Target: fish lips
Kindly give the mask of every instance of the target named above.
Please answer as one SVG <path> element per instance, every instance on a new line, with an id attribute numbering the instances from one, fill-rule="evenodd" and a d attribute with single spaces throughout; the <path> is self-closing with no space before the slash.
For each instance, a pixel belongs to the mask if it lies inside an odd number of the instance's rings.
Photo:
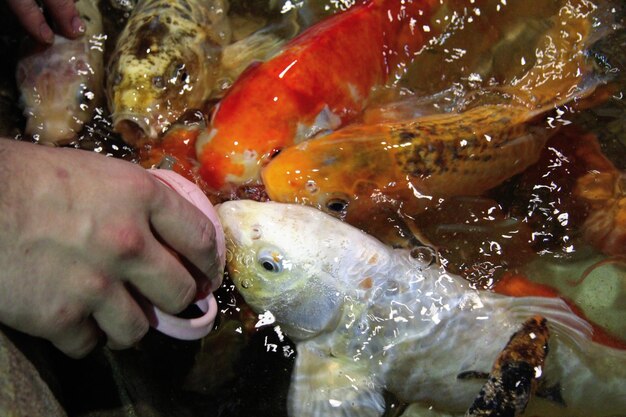
<path id="1" fill-rule="evenodd" d="M 145 141 L 156 139 L 167 128 L 153 116 L 136 113 L 125 112 L 123 113 L 116 113 L 112 115 L 113 126 L 115 131 L 121 134 L 122 138 L 130 145 L 137 145 Z"/>

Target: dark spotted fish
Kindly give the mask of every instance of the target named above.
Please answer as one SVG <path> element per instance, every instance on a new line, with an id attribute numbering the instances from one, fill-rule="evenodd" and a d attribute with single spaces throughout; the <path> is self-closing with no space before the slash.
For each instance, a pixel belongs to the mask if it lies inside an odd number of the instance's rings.
<path id="1" fill-rule="evenodd" d="M 548 346 L 549 334 L 546 319 L 540 316 L 536 316 L 523 323 L 522 328 L 513 334 L 511 338 L 497 358 L 485 384 L 469 409 L 465 412 L 465 417 L 517 417 L 523 413 L 531 397 L 537 389 L 538 381 L 542 374 L 544 361 L 548 352 Z M 460 375 L 461 379 L 468 375 Z"/>
<path id="2" fill-rule="evenodd" d="M 142 0 L 136 5 L 125 28 L 120 35 L 110 63 L 107 84 L 107 95 L 115 129 L 120 132 L 126 141 L 132 143 L 144 137 L 155 138 L 161 133 L 188 108 L 198 108 L 210 93 L 219 73 L 221 49 L 230 42 L 230 29 L 227 17 L 227 4 L 222 0 Z"/>
<path id="3" fill-rule="evenodd" d="M 137 3 L 127 25 L 121 34 L 110 64 L 107 91 L 114 127 L 128 143 L 135 144 L 144 139 L 155 140 L 188 110 L 202 109 L 207 99 L 221 96 L 238 76 L 252 61 L 265 59 L 277 52 L 287 38 L 293 36 L 298 29 L 295 12 L 282 15 L 279 22 L 268 24 L 242 38 L 232 35 L 226 0 L 145 0 Z"/>

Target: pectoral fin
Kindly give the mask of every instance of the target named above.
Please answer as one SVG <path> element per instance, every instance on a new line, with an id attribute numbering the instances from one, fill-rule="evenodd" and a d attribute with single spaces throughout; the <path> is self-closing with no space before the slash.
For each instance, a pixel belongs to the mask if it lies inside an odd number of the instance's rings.
<path id="1" fill-rule="evenodd" d="M 356 361 L 348 357 L 333 357 L 328 350 L 321 347 L 315 343 L 308 342 L 297 345 L 297 358 L 289 395 L 289 416 L 300 417 L 347 417 L 351 416 L 368 417 L 379 417 L 384 413 L 385 404 L 381 388 L 364 361 Z"/>

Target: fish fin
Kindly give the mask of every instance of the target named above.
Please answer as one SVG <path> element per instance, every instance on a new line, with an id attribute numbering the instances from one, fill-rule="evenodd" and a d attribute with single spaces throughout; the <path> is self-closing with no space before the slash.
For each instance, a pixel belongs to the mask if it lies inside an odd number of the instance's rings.
<path id="1" fill-rule="evenodd" d="M 250 35 L 225 47 L 222 53 L 222 65 L 225 77 L 229 78 L 234 81 L 246 68 L 250 62 L 257 61 L 265 61 L 273 57 L 282 51 L 283 47 L 287 41 L 298 33 L 300 29 L 297 19 L 297 12 L 285 14 L 281 20 L 253 33 Z"/>
<path id="2" fill-rule="evenodd" d="M 222 54 L 222 60 L 223 76 L 233 81 L 248 67 L 251 62 L 265 61 L 273 56 L 280 51 L 285 43 L 283 39 L 278 38 L 272 34 L 261 33 L 257 32 L 246 38 L 224 47 Z"/>
<path id="3" fill-rule="evenodd" d="M 594 48 L 595 44 L 616 32 L 624 28 L 622 20 L 626 9 L 622 1 L 618 0 L 603 0 L 595 3 L 596 9 L 591 13 L 590 18 L 594 23 L 594 29 L 589 35 L 585 41 L 586 42 L 587 50 Z"/>
<path id="4" fill-rule="evenodd" d="M 565 2 L 562 10 L 551 18 L 551 23 L 536 44 L 536 63 L 520 77 L 505 85 L 486 88 L 477 95 L 496 96 L 507 99 L 509 103 L 516 103 L 529 108 L 528 120 L 557 108 L 563 112 L 571 111 L 563 106 L 570 107 L 574 106 L 579 110 L 594 105 L 592 93 L 601 86 L 608 83 L 615 76 L 605 70 L 601 70 L 593 58 L 593 45 L 613 33 L 619 25 L 617 21 L 618 12 L 613 11 L 617 2 L 609 0 L 602 2 L 585 2 L 577 7 L 573 2 Z M 473 107 L 480 103 L 470 99 L 464 108 Z M 561 113 L 555 117 L 551 117 L 550 124 L 554 121 L 567 123 L 567 120 L 560 121 Z"/>
<path id="5" fill-rule="evenodd" d="M 541 380 L 537 387 L 536 396 L 545 399 L 563 406 L 566 406 L 565 400 L 563 398 L 561 394 L 562 386 L 558 383 L 551 385 L 547 385 L 546 380 Z"/>
<path id="6" fill-rule="evenodd" d="M 349 357 L 334 357 L 329 350 L 320 346 L 313 341 L 297 344 L 297 357 L 289 394 L 288 410 L 290 416 L 307 417 L 345 417 L 358 415 L 360 417 L 377 417 L 382 416 L 385 410 L 385 403 L 382 388 L 377 382 L 364 361 L 355 361 Z"/>
<path id="7" fill-rule="evenodd" d="M 569 319 L 573 328 L 585 329 L 582 333 L 577 331 L 578 335 L 585 338 L 590 337 L 593 341 L 602 345 L 621 350 L 626 350 L 626 341 L 609 333 L 599 325 L 587 319 L 583 311 L 571 301 L 561 296 L 558 290 L 548 285 L 534 282 L 522 275 L 512 274 L 507 274 L 497 282 L 493 288 L 494 292 L 514 297 L 534 297 L 557 298 L 561 299 L 576 316 L 578 320 Z M 574 321 L 578 322 L 578 326 L 575 322 Z"/>
<path id="8" fill-rule="evenodd" d="M 513 315 L 521 320 L 533 315 L 540 314 L 548 320 L 550 329 L 554 331 L 554 334 L 567 338 L 577 346 L 583 346 L 592 340 L 593 332 L 593 327 L 590 323 L 574 313 L 563 299 L 559 298 L 533 297 L 523 297 L 512 300 L 513 305 L 511 305 L 510 310 Z"/>
<path id="9" fill-rule="evenodd" d="M 457 379 L 462 380 L 484 379 L 486 379 L 489 377 L 489 373 L 487 372 L 472 370 L 468 371 L 466 371 L 462 372 L 457 375 Z"/>

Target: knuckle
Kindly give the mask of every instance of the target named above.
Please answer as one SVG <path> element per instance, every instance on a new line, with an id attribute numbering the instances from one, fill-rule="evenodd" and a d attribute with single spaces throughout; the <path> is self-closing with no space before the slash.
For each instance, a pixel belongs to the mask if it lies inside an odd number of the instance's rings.
<path id="1" fill-rule="evenodd" d="M 139 257 L 144 253 L 146 246 L 146 239 L 142 230 L 136 225 L 130 222 L 110 229 L 107 237 L 109 240 L 106 244 L 114 257 L 122 259 L 130 259 Z"/>
<path id="2" fill-rule="evenodd" d="M 212 259 L 211 270 L 208 274 L 211 284 L 212 290 L 215 290 L 221 286 L 223 279 L 224 271 L 220 261 L 219 256 L 216 251 Z"/>
<path id="3" fill-rule="evenodd" d="M 50 332 L 64 332 L 69 330 L 78 326 L 88 317 L 88 313 L 86 307 L 79 304 L 71 304 L 67 303 L 59 306 L 53 311 L 49 318 L 49 324 L 48 328 Z"/>
<path id="4" fill-rule="evenodd" d="M 72 0 L 56 0 L 54 6 L 63 10 L 72 9 L 74 6 L 74 1 Z"/>
<path id="5" fill-rule="evenodd" d="M 210 252 L 214 251 L 215 247 L 216 230 L 212 222 L 207 219 L 200 227 L 199 245 L 199 249 L 203 252 Z"/>
<path id="6" fill-rule="evenodd" d="M 40 15 L 43 21 L 43 16 L 41 11 L 35 1 L 21 1 L 19 6 L 20 8 L 20 12 L 25 16 L 32 18 L 39 18 Z"/>
<path id="7" fill-rule="evenodd" d="M 142 315 L 140 316 L 135 316 L 131 323 L 130 328 L 128 332 L 128 340 L 127 340 L 129 344 L 134 344 L 145 336 L 149 329 L 149 324 L 147 319 Z"/>
<path id="8" fill-rule="evenodd" d="M 134 195 L 142 201 L 149 201 L 155 198 L 159 190 L 157 180 L 150 174 L 146 170 L 134 172 L 134 175 L 129 175 L 126 179 L 127 185 Z"/>
<path id="9" fill-rule="evenodd" d="M 90 299 L 95 300 L 101 300 L 105 298 L 110 293 L 113 286 L 113 280 L 107 276 L 102 274 L 94 274 L 87 278 L 82 281 L 82 293 Z"/>

